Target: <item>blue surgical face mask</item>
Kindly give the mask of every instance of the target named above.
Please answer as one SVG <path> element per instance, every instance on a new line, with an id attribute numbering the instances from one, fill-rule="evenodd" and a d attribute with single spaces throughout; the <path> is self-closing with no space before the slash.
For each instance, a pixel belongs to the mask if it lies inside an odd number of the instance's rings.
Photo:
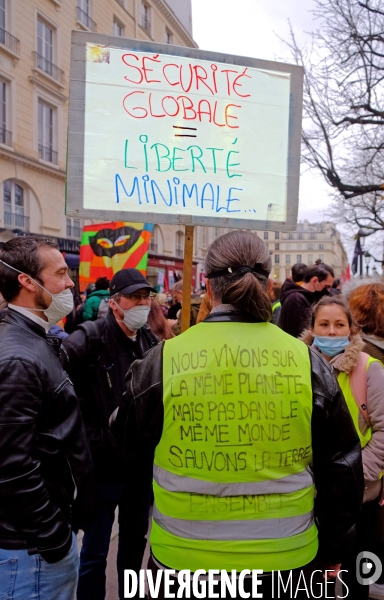
<path id="1" fill-rule="evenodd" d="M 320 336 L 314 335 L 314 345 L 325 355 L 329 357 L 333 357 L 343 352 L 346 347 L 350 344 L 349 336 Z"/>

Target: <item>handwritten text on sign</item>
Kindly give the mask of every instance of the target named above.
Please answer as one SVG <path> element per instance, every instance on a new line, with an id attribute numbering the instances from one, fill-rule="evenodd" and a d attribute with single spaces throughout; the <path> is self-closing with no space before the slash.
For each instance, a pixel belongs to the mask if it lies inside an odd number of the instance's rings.
<path id="1" fill-rule="evenodd" d="M 291 350 L 272 350 L 260 347 L 250 349 L 240 345 L 233 347 L 224 343 L 223 347 L 180 353 L 171 357 L 171 373 L 170 394 L 172 401 L 171 412 L 168 417 L 173 421 L 173 442 L 169 448 L 169 463 L 175 469 L 184 468 L 195 472 L 204 469 L 212 473 L 221 472 L 235 473 L 249 469 L 261 476 L 270 469 L 291 470 L 295 463 L 303 463 L 311 454 L 311 444 L 300 446 L 295 443 L 295 432 L 306 425 L 302 413 L 301 399 L 305 388 L 305 380 L 298 370 L 297 358 Z M 214 444 L 215 450 L 204 448 L 205 443 Z M 211 371 L 210 364 L 218 368 L 217 373 Z"/>
<path id="2" fill-rule="evenodd" d="M 169 214 L 275 220 L 284 221 L 286 217 L 290 83 L 290 74 L 184 57 L 131 51 L 87 44 L 84 182 L 84 208 Z"/>

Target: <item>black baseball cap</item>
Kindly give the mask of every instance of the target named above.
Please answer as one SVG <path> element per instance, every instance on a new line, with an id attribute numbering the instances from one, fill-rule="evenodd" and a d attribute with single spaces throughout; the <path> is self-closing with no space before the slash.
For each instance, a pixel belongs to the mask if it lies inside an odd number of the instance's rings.
<path id="1" fill-rule="evenodd" d="M 110 292 L 111 296 L 117 293 L 120 293 L 126 295 L 132 294 L 141 289 L 148 289 L 148 290 L 156 293 L 157 291 L 155 288 L 151 287 L 146 279 L 139 270 L 132 268 L 126 268 L 119 271 L 114 275 L 110 283 Z"/>

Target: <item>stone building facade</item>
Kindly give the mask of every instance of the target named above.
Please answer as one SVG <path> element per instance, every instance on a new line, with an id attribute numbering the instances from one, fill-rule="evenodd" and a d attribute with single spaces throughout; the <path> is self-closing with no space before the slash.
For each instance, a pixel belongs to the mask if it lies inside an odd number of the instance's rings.
<path id="1" fill-rule="evenodd" d="M 66 217 L 64 209 L 65 195 L 67 133 L 71 31 L 77 29 L 191 47 L 197 47 L 192 37 L 191 18 L 191 0 L 169 3 L 164 0 L 0 0 L 0 243 L 26 232 L 48 235 L 57 238 L 62 251 L 78 254 L 81 231 L 84 221 Z"/>

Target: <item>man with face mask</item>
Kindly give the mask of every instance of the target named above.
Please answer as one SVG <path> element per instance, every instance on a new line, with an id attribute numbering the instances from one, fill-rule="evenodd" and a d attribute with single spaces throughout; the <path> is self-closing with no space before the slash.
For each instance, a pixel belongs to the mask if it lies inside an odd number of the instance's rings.
<path id="1" fill-rule="evenodd" d="M 319 301 L 322 296 L 328 295 L 334 280 L 334 273 L 331 267 L 323 263 L 310 266 L 305 271 L 303 284 L 299 285 L 290 279 L 287 279 L 282 286 L 280 301 L 282 306 L 278 326 L 287 333 L 295 337 L 299 337 L 303 331 L 307 328 L 310 316 L 310 311 L 312 306 L 315 302 Z"/>
<path id="2" fill-rule="evenodd" d="M 6 316 L 0 324 L 0 589 L 0 598 L 28 598 L 37 597 L 43 600 L 73 600 L 78 574 L 78 557 L 75 530 L 85 526 L 84 515 L 91 514 L 91 505 L 86 502 L 88 492 L 93 497 L 93 489 L 91 485 L 92 464 L 77 398 L 71 382 L 61 366 L 59 355 L 60 339 L 46 335 L 50 327 L 69 313 L 73 306 L 72 282 L 68 275 L 68 268 L 56 243 L 41 237 L 27 236 L 12 239 L 4 244 L 0 252 L 0 291 L 8 305 Z"/>
<path id="3" fill-rule="evenodd" d="M 119 540 L 117 564 L 120 598 L 124 599 L 124 569 L 140 570 L 146 542 L 151 486 L 151 481 L 146 474 L 144 480 L 142 474 L 149 472 L 140 465 L 126 464 L 110 435 L 108 423 L 110 415 L 121 402 L 125 389 L 125 376 L 131 364 L 148 350 L 160 342 L 146 324 L 151 304 L 151 293 L 157 292 L 137 269 L 128 268 L 116 273 L 110 283 L 109 314 L 104 318 L 84 323 L 63 342 L 62 355 L 63 364 L 75 386 L 80 402 L 96 471 L 96 511 L 94 519 L 84 535 L 80 559 L 79 584 L 77 594 L 78 600 L 103 600 L 105 596 L 105 567 L 116 506 L 119 506 Z M 140 506 L 136 499 L 141 499 Z"/>

